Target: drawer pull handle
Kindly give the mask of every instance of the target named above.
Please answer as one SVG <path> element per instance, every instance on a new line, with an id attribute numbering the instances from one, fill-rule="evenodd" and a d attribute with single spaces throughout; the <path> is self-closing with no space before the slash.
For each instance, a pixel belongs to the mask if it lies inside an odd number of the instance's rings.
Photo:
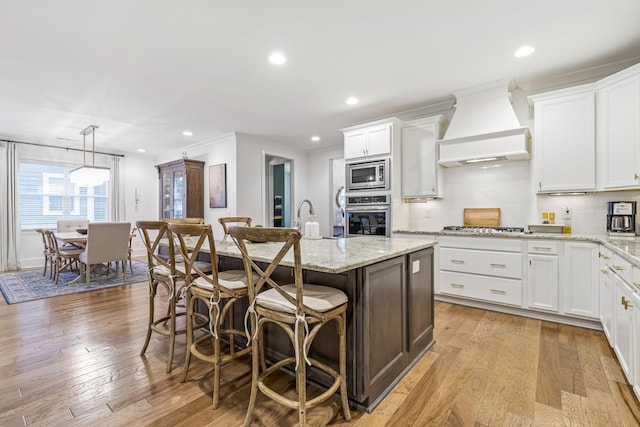
<path id="1" fill-rule="evenodd" d="M 613 264 L 614 269 L 618 271 L 624 271 L 624 268 L 622 266 L 614 265 Z"/>
<path id="2" fill-rule="evenodd" d="M 622 296 L 622 299 L 621 304 L 624 305 L 626 311 L 627 309 L 628 311 L 629 307 L 633 307 L 630 300 L 626 300 L 624 296 Z"/>
<path id="3" fill-rule="evenodd" d="M 491 268 L 492 267 L 499 268 L 506 268 L 507 266 L 506 264 L 490 263 Z"/>
<path id="4" fill-rule="evenodd" d="M 456 288 L 464 288 L 464 285 L 462 284 L 455 283 L 451 283 L 450 286 Z"/>
<path id="5" fill-rule="evenodd" d="M 538 246 L 534 246 L 533 249 L 538 250 L 544 250 L 549 251 L 553 249 L 550 247 L 544 247 Z"/>
<path id="6" fill-rule="evenodd" d="M 507 293 L 507 291 L 499 289 L 493 289 L 493 288 L 489 290 L 493 293 L 494 293 L 506 295 Z"/>
<path id="7" fill-rule="evenodd" d="M 640 289 L 640 284 L 639 282 L 635 282 L 635 280 L 633 283 L 636 287 Z"/>
<path id="8" fill-rule="evenodd" d="M 464 264 L 464 260 L 455 259 L 451 259 L 450 262 L 456 264 Z"/>
<path id="9" fill-rule="evenodd" d="M 607 269 L 602 269 L 601 272 L 606 275 L 610 274 L 609 273 L 609 270 Z"/>

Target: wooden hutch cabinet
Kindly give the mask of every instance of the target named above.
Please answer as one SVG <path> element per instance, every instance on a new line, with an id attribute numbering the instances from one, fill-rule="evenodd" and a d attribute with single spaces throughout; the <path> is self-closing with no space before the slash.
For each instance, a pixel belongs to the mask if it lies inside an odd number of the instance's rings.
<path id="1" fill-rule="evenodd" d="M 204 217 L 204 162 L 200 161 L 184 159 L 174 161 L 162 164 L 156 166 L 159 174 L 160 188 L 159 215 L 160 219 L 169 218 Z"/>

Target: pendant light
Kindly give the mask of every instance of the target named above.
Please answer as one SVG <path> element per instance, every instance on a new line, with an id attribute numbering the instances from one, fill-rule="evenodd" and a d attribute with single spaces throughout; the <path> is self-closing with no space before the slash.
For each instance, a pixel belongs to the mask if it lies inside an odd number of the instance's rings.
<path id="1" fill-rule="evenodd" d="M 83 166 L 72 170 L 69 175 L 71 183 L 81 186 L 99 186 L 110 179 L 110 169 L 106 167 L 95 166 L 95 130 L 99 128 L 97 125 L 90 125 L 79 133 L 83 135 Z M 92 135 L 92 165 L 86 165 L 86 135 Z"/>

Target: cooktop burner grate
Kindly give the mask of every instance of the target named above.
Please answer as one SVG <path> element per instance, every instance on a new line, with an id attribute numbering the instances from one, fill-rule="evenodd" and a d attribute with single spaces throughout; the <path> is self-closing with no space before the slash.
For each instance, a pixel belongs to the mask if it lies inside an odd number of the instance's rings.
<path id="1" fill-rule="evenodd" d="M 522 227 L 487 227 L 465 226 L 446 226 L 442 229 L 445 231 L 458 231 L 478 233 L 523 233 L 525 229 Z"/>

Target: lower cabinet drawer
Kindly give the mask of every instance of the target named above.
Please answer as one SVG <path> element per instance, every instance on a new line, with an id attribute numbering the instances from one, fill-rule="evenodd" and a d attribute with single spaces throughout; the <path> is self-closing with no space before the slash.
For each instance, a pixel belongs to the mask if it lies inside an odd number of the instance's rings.
<path id="1" fill-rule="evenodd" d="M 518 306 L 522 306 L 522 284 L 521 280 L 482 276 L 445 271 L 440 271 L 440 292 L 444 294 L 448 294 L 476 299 L 480 299 L 493 302 Z"/>
<path id="2" fill-rule="evenodd" d="M 457 272 L 496 276 L 517 279 L 522 279 L 522 254 L 519 252 L 510 252 L 488 251 L 454 248 L 440 248 L 440 269 Z"/>

